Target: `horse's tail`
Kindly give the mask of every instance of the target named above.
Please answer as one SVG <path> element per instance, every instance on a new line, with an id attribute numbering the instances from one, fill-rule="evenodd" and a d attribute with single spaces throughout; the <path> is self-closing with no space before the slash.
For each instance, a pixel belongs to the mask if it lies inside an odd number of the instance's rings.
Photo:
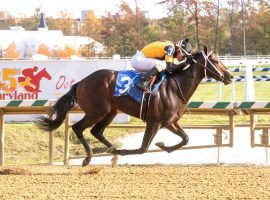
<path id="1" fill-rule="evenodd" d="M 66 116 L 67 112 L 77 104 L 76 93 L 76 89 L 78 85 L 78 83 L 77 83 L 72 86 L 72 87 L 68 92 L 56 101 L 48 113 L 49 117 L 42 116 L 38 116 L 36 122 L 36 123 L 38 126 L 40 128 L 47 131 L 51 131 L 57 129 L 63 122 Z M 54 114 L 56 116 L 53 118 Z"/>

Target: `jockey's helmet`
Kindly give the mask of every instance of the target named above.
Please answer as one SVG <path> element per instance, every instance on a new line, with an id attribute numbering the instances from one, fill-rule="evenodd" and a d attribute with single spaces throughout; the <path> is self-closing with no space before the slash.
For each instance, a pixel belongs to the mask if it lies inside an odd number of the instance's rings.
<path id="1" fill-rule="evenodd" d="M 186 39 L 178 41 L 175 45 L 177 47 L 181 50 L 184 55 L 190 55 L 192 51 L 192 47 L 189 41 L 189 39 Z"/>

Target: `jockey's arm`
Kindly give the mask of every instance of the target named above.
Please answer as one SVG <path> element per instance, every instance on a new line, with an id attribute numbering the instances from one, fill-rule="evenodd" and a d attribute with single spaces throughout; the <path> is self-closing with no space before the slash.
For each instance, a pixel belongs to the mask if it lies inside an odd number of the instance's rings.
<path id="1" fill-rule="evenodd" d="M 186 66 L 187 62 L 186 64 L 187 58 L 185 57 L 180 63 L 177 58 L 169 57 L 169 55 L 167 59 L 165 55 L 166 66 L 166 70 L 169 72 L 171 72 L 177 69 L 180 69 Z"/>
<path id="2" fill-rule="evenodd" d="M 175 48 L 173 45 L 169 45 L 164 48 L 164 49 L 166 52 L 165 58 L 166 66 L 166 70 L 171 73 L 173 71 L 177 69 L 180 69 L 185 67 L 187 63 L 186 64 L 187 58 L 185 57 L 181 59 L 183 60 L 179 61 L 175 56 L 174 58 Z"/>
<path id="3" fill-rule="evenodd" d="M 176 61 L 173 59 L 177 59 L 173 57 L 175 51 L 175 47 L 173 45 L 169 45 L 165 47 L 164 50 L 166 51 L 165 58 L 166 66 L 166 70 L 170 72 L 173 68 L 173 63 Z"/>

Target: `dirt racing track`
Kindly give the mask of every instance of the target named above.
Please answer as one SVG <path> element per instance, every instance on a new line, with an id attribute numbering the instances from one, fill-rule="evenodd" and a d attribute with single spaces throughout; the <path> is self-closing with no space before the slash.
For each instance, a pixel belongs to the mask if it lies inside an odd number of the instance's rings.
<path id="1" fill-rule="evenodd" d="M 78 200 L 83 199 L 114 199 L 127 200 L 131 199 L 140 200 L 146 199 L 153 200 L 163 199 L 161 200 L 185 199 L 189 200 L 198 199 L 202 200 L 206 199 L 229 200 L 248 199 L 265 200 L 270 199 L 270 165 L 265 163 L 264 149 L 260 148 L 250 148 L 245 128 L 237 129 L 236 141 L 242 141 L 235 144 L 235 148 L 227 148 L 221 149 L 221 163 L 227 163 L 218 165 L 216 163 L 217 149 L 202 149 L 186 151 L 178 151 L 170 154 L 163 152 L 129 156 L 119 156 L 118 164 L 114 169 L 110 165 L 111 157 L 92 158 L 91 164 L 84 168 L 80 167 L 82 159 L 70 160 L 70 166 L 5 166 L 0 168 L 0 200 L 21 199 L 55 199 L 59 200 L 74 199 Z M 123 140 L 123 148 L 134 148 L 140 145 L 141 139 L 143 135 L 139 133 Z M 166 144 L 175 143 L 175 137 L 169 137 L 167 131 L 161 131 L 154 140 L 150 148 L 156 148 L 154 144 L 159 141 L 165 141 Z M 204 142 L 205 135 L 201 130 L 197 133 L 191 133 L 191 142 L 197 141 Z M 184 164 L 185 162 L 194 164 Z M 249 162 L 257 163 L 256 165 Z"/>
<path id="2" fill-rule="evenodd" d="M 77 166 L 70 167 L 64 166 L 36 166 L 14 167 L 4 167 L 0 169 L 0 199 L 139 199 L 147 199 L 151 200 L 156 199 L 241 199 L 270 199 L 270 168 L 263 166 L 226 166 L 218 165 L 179 166 L 145 165 L 126 166 L 122 165 L 115 168 L 108 166 L 89 166 L 84 168 Z"/>

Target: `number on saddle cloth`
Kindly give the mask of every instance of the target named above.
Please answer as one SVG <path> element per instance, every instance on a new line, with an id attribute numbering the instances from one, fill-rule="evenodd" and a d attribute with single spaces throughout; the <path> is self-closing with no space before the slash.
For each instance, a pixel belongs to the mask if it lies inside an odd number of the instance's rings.
<path id="1" fill-rule="evenodd" d="M 114 96 L 123 96 L 128 95 L 130 96 L 138 102 L 141 102 L 143 91 L 139 89 L 136 87 L 136 83 L 141 79 L 143 75 L 142 73 L 131 70 L 123 70 L 119 71 L 116 81 L 115 86 Z M 151 93 L 152 94 L 154 94 L 158 89 L 161 83 L 166 77 L 166 73 L 162 73 L 161 75 L 161 79 L 156 83 L 152 86 Z"/>

